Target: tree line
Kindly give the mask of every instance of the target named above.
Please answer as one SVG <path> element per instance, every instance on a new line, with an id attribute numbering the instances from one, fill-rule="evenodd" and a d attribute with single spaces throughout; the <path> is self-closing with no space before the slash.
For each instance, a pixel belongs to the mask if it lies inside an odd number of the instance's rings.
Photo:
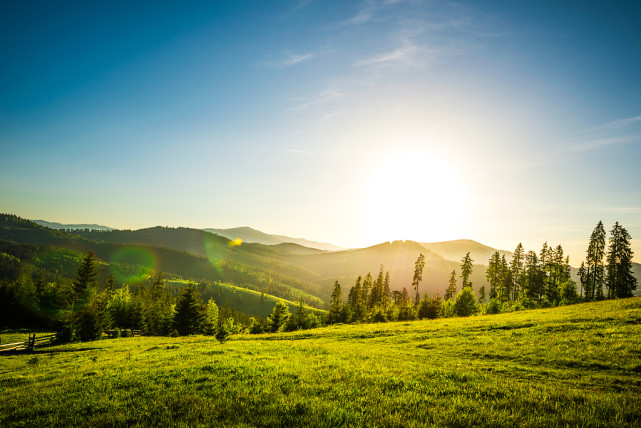
<path id="1" fill-rule="evenodd" d="M 330 301 L 329 323 L 383 322 L 454 316 L 466 316 L 478 313 L 495 313 L 542 307 L 556 306 L 608 298 L 630 298 L 638 283 L 632 272 L 631 236 L 618 222 L 612 228 L 606 252 L 606 234 L 601 220 L 594 229 L 588 245 L 586 261 L 582 263 L 578 271 L 580 291 L 572 279 L 569 260 L 560 244 L 554 247 L 545 242 L 539 253 L 531 250 L 526 252 L 519 242 L 510 261 L 498 251 L 494 252 L 488 261 L 486 272 L 487 287 L 481 284 L 476 293 L 470 280 L 474 263 L 469 252 L 461 259 L 459 279 L 456 270 L 452 271 L 443 298 L 437 293 L 430 297 L 426 292 L 421 298 L 419 290 L 426 258 L 421 253 L 416 261 L 412 283 L 413 298 L 405 287 L 400 291 L 391 291 L 389 274 L 382 266 L 375 281 L 369 272 L 364 278 L 359 276 L 343 301 L 343 290 L 339 282 L 335 282 Z M 462 286 L 458 290 L 458 278 Z"/>
<path id="2" fill-rule="evenodd" d="M 117 288 L 112 274 L 98 284 L 99 262 L 91 251 L 80 261 L 74 281 L 63 281 L 59 274 L 43 272 L 20 272 L 20 259 L 4 253 L 0 254 L 0 266 L 5 274 L 13 272 L 17 275 L 13 280 L 0 282 L 0 321 L 7 327 L 44 326 L 58 329 L 62 338 L 88 340 L 100 337 L 106 330 L 117 336 L 138 329 L 147 335 L 169 335 L 210 334 L 223 340 L 230 334 L 241 332 L 261 333 L 314 328 L 325 324 L 400 321 L 512 311 L 522 309 L 553 306 L 600 299 L 630 297 L 638 283 L 632 272 L 631 237 L 625 228 L 615 223 L 606 246 L 606 233 L 600 221 L 591 235 L 585 260 L 578 271 L 580 291 L 572 279 L 569 260 L 560 244 L 554 247 L 544 243 L 539 253 L 525 250 L 519 242 L 509 262 L 499 251 L 492 254 L 487 264 L 486 275 L 487 284 L 482 284 L 475 290 L 470 278 L 474 265 L 469 252 L 461 259 L 460 274 L 453 270 L 443 297 L 439 294 L 429 295 L 420 291 L 426 261 L 421 253 L 415 262 L 412 283 L 400 290 L 390 290 L 390 273 L 381 266 L 376 279 L 369 273 L 358 277 L 345 295 L 339 282 L 335 281 L 330 300 L 328 317 L 322 317 L 300 302 L 295 313 L 290 313 L 287 304 L 278 300 L 268 318 L 255 317 L 230 309 L 227 303 L 219 307 L 213 297 L 214 289 L 207 282 L 191 283 L 174 293 L 161 272 L 132 289 L 127 285 Z M 204 302 L 203 295 L 210 298 Z"/>

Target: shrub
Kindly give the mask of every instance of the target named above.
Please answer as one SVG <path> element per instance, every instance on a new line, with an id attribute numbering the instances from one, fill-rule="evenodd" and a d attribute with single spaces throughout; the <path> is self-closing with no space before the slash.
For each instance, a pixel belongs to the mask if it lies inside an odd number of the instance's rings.
<path id="1" fill-rule="evenodd" d="M 476 302 L 476 298 L 473 291 L 470 287 L 464 287 L 461 292 L 457 295 L 454 303 L 453 310 L 454 314 L 458 316 L 469 316 L 474 314 L 478 312 L 478 307 Z"/>
<path id="2" fill-rule="evenodd" d="M 501 303 L 496 299 L 491 299 L 486 308 L 486 313 L 489 314 L 497 314 L 501 312 Z"/>

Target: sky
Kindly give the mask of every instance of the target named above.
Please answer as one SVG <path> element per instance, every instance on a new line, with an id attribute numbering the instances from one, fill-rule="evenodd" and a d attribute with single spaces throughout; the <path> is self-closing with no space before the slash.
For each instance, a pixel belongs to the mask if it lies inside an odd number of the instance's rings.
<path id="1" fill-rule="evenodd" d="M 26 218 L 68 223 L 94 223 L 132 229 L 161 225 L 206 228 L 249 226 L 267 232 L 307 238 L 353 248 L 399 239 L 429 242 L 466 238 L 509 251 L 522 241 L 525 249 L 539 251 L 543 243 L 561 244 L 575 267 L 584 259 L 589 236 L 600 219 L 608 232 L 617 220 L 631 233 L 636 262 L 641 260 L 641 3 L 636 1 L 349 1 L 300 1 L 136 2 L 3 2 L 0 14 L 0 210 Z"/>

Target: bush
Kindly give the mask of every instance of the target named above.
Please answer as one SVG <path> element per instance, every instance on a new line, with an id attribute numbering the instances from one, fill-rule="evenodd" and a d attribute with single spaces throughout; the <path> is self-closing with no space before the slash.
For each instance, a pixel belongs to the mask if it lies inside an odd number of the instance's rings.
<path id="1" fill-rule="evenodd" d="M 458 316 L 469 316 L 478 313 L 478 307 L 476 302 L 476 298 L 473 291 L 470 287 L 464 287 L 463 289 L 456 297 L 453 308 L 454 314 Z"/>
<path id="2" fill-rule="evenodd" d="M 489 314 L 497 314 L 501 312 L 501 303 L 496 299 L 491 299 L 486 308 L 486 313 Z"/>

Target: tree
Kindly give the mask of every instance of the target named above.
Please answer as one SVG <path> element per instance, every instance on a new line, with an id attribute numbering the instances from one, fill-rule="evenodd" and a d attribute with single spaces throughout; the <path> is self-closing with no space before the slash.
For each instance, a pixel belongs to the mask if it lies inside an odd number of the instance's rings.
<path id="1" fill-rule="evenodd" d="M 328 321 L 331 324 L 339 323 L 340 322 L 345 322 L 342 318 L 343 312 L 343 306 L 341 292 L 341 287 L 338 281 L 335 281 L 334 287 L 332 293 L 330 303 L 330 307 Z"/>
<path id="2" fill-rule="evenodd" d="M 498 297 L 501 302 L 508 302 L 511 298 L 511 292 L 513 284 L 513 279 L 512 270 L 508 267 L 504 253 L 501 257 L 499 269 L 500 271 L 500 284 L 498 293 Z"/>
<path id="3" fill-rule="evenodd" d="M 586 288 L 586 299 L 591 300 L 602 297 L 603 293 L 602 289 L 603 285 L 604 273 L 603 260 L 606 242 L 606 234 L 602 223 L 600 220 L 593 231 L 588 245 L 586 263 L 587 267 L 586 274 L 587 281 Z"/>
<path id="4" fill-rule="evenodd" d="M 619 298 L 632 297 L 632 292 L 636 289 L 637 281 L 632 272 L 632 262 L 633 254 L 630 243 L 631 237 L 625 228 L 621 226 L 616 222 L 610 233 L 609 245 L 607 255 L 607 286 L 609 298 Z"/>
<path id="5" fill-rule="evenodd" d="M 384 283 L 384 270 L 383 265 L 381 265 L 377 279 L 374 283 L 369 297 L 369 307 L 373 308 L 381 306 L 382 300 L 383 291 Z"/>
<path id="6" fill-rule="evenodd" d="M 441 298 L 437 295 L 431 298 L 425 295 L 423 299 L 420 304 L 418 311 L 418 318 L 421 319 L 427 318 L 428 319 L 435 319 L 439 317 L 441 312 L 442 302 Z"/>
<path id="7" fill-rule="evenodd" d="M 89 251 L 84 258 L 79 267 L 76 278 L 73 284 L 77 296 L 80 296 L 88 290 L 95 288 L 97 281 L 98 270 L 97 267 L 97 261 L 93 252 Z"/>
<path id="8" fill-rule="evenodd" d="M 110 273 L 106 280 L 105 286 L 105 290 L 110 294 L 112 294 L 114 291 L 115 286 L 115 282 L 114 278 L 113 273 Z"/>
<path id="9" fill-rule="evenodd" d="M 578 268 L 578 274 L 581 288 L 580 292 L 580 296 L 584 294 L 584 288 L 586 284 L 586 273 L 585 264 L 582 260 L 579 270 Z"/>
<path id="10" fill-rule="evenodd" d="M 412 285 L 415 290 L 415 300 L 417 307 L 420 301 L 420 297 L 418 289 L 419 285 L 423 278 L 423 272 L 425 264 L 425 257 L 421 252 L 415 263 L 415 268 L 412 283 Z"/>
<path id="11" fill-rule="evenodd" d="M 176 304 L 176 312 L 174 318 L 174 327 L 180 335 L 186 335 L 202 333 L 205 319 L 205 309 L 204 304 L 200 295 L 196 289 L 193 283 L 189 283 L 187 287 L 182 288 Z"/>
<path id="12" fill-rule="evenodd" d="M 522 286 L 523 262 L 523 254 L 524 250 L 522 245 L 523 244 L 519 243 L 514 251 L 510 267 L 512 275 L 512 281 L 513 281 L 511 293 L 514 300 L 518 299 Z"/>
<path id="13" fill-rule="evenodd" d="M 207 303 L 205 309 L 205 315 L 204 319 L 203 330 L 204 334 L 210 335 L 214 335 L 217 329 L 219 312 L 218 307 L 215 302 L 213 298 L 210 298 Z"/>
<path id="14" fill-rule="evenodd" d="M 541 300 L 544 292 L 544 276 L 540 266 L 536 252 L 532 251 L 528 251 L 525 257 L 523 288 L 523 293 L 528 299 Z"/>
<path id="15" fill-rule="evenodd" d="M 167 286 L 162 272 L 159 272 L 155 277 L 149 289 L 145 288 L 141 295 L 144 305 L 144 309 L 143 313 L 145 330 L 146 334 L 153 335 L 167 335 L 172 331 L 173 314 L 171 308 L 173 301 L 171 293 Z"/>
<path id="16" fill-rule="evenodd" d="M 381 304 L 384 308 L 388 308 L 390 304 L 391 291 L 390 290 L 390 276 L 389 271 L 387 271 L 385 277 L 383 286 L 383 290 L 381 298 Z"/>
<path id="17" fill-rule="evenodd" d="M 476 299 L 473 291 L 471 287 L 464 287 L 460 293 L 456 297 L 453 308 L 454 314 L 458 316 L 469 316 L 474 314 L 478 312 L 478 307 L 476 303 Z"/>
<path id="18" fill-rule="evenodd" d="M 453 270 L 450 275 L 448 288 L 446 290 L 444 298 L 447 301 L 453 298 L 456 294 L 457 286 L 457 282 L 455 270 Z"/>
<path id="19" fill-rule="evenodd" d="M 272 312 L 269 316 L 267 322 L 268 322 L 269 330 L 272 332 L 277 332 L 283 326 L 284 326 L 289 319 L 291 315 L 289 311 L 288 307 L 284 302 L 278 301 L 275 305 Z"/>
<path id="20" fill-rule="evenodd" d="M 485 286 L 481 286 L 479 289 L 479 296 L 478 300 L 480 304 L 484 304 L 485 302 L 486 293 Z"/>
<path id="21" fill-rule="evenodd" d="M 461 261 L 461 267 L 462 273 L 461 271 L 462 287 L 465 288 L 471 288 L 473 284 L 469 280 L 471 273 L 472 273 L 473 261 L 470 256 L 470 253 L 468 252 Z"/>
<path id="22" fill-rule="evenodd" d="M 492 254 L 492 255 L 488 262 L 488 267 L 486 271 L 486 279 L 490 287 L 490 299 L 493 299 L 497 297 L 502 275 L 501 268 L 501 262 L 500 253 L 497 251 Z"/>

